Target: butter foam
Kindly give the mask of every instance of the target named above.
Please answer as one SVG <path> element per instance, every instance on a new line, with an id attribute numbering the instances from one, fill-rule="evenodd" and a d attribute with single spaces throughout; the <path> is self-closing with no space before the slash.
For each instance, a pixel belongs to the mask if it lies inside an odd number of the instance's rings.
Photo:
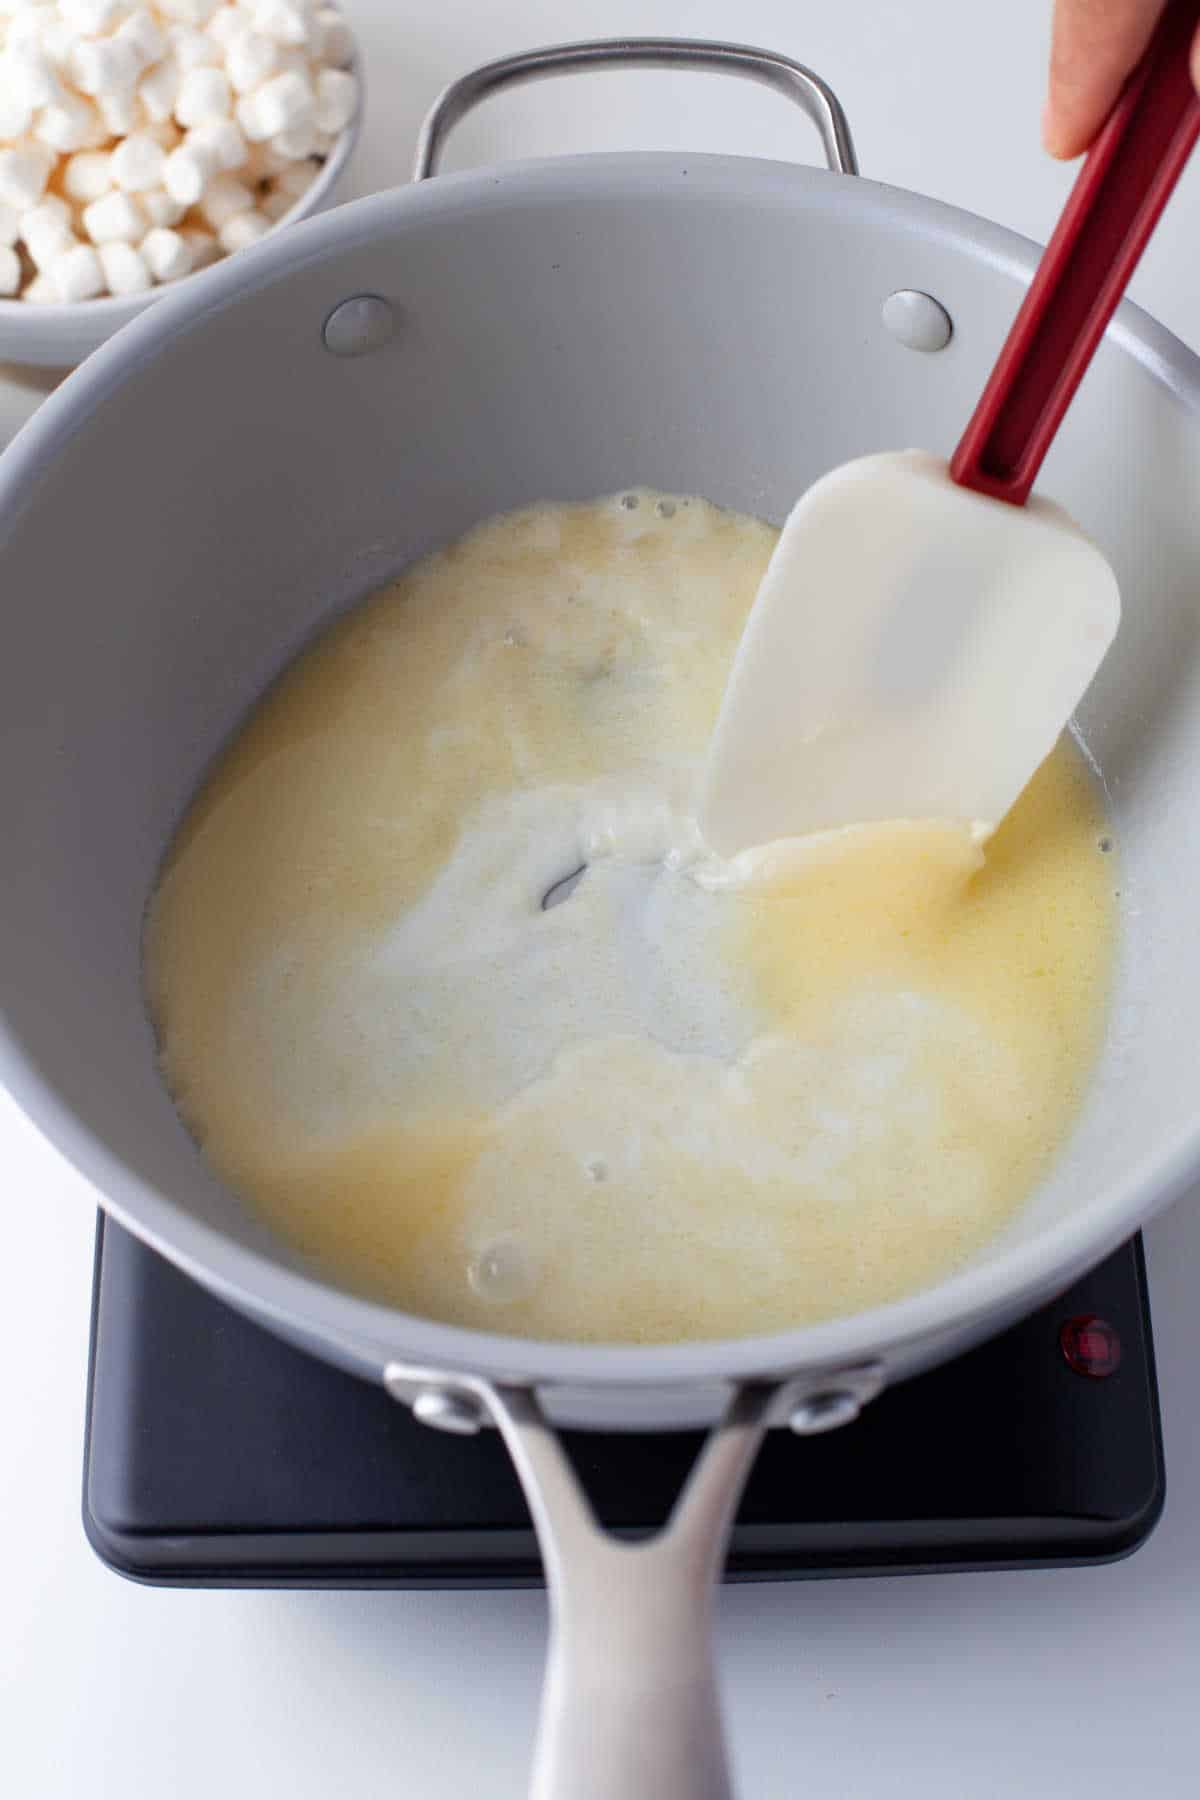
<path id="1" fill-rule="evenodd" d="M 172 848 L 147 921 L 146 976 L 167 1081 L 212 1164 L 276 1229 L 337 1279 L 417 1313 L 524 1334 L 644 1342 L 765 1331 L 858 1309 L 939 1278 L 984 1245 L 1023 1202 L 1070 1128 L 1101 1033 L 1115 918 L 1098 798 L 1076 750 L 1062 744 L 989 846 L 938 822 L 902 822 L 777 845 L 722 863 L 700 842 L 691 808 L 726 672 L 776 534 L 764 525 L 696 501 L 642 492 L 584 505 L 539 507 L 488 522 L 336 623 L 268 693 L 202 788 Z M 545 894 L 581 866 L 586 871 L 563 904 L 543 909 Z"/>

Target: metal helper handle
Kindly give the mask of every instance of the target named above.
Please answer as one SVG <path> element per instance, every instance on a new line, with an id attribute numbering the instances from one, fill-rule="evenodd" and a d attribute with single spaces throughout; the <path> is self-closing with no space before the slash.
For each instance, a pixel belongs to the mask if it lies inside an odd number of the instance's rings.
<path id="1" fill-rule="evenodd" d="M 529 1390 L 491 1388 L 486 1402 L 511 1454 L 531 1509 L 544 1561 L 551 1606 L 551 1634 L 530 1800 L 731 1800 L 732 1795 L 712 1646 L 713 1595 L 741 1491 L 780 1390 L 777 1384 L 742 1388 L 705 1444 L 664 1529 L 632 1544 L 608 1536 L 598 1525 L 564 1451 Z"/>
<path id="2" fill-rule="evenodd" d="M 448 134 L 467 113 L 491 95 L 512 86 L 558 75 L 602 69 L 667 68 L 736 75 L 768 86 L 802 108 L 820 131 L 828 168 L 834 172 L 856 176 L 858 167 L 848 120 L 835 94 L 818 75 L 784 55 L 751 46 L 702 40 L 635 38 L 591 41 L 549 47 L 500 59 L 480 67 L 447 86 L 427 115 L 419 137 L 413 177 L 418 182 L 435 175 Z"/>

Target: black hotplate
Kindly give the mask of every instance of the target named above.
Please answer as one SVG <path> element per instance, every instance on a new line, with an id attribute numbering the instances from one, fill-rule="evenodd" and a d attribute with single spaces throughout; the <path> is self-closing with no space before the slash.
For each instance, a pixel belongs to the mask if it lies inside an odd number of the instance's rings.
<path id="1" fill-rule="evenodd" d="M 206 1586 L 477 1587 L 539 1583 L 542 1572 L 525 1502 L 496 1433 L 458 1440 L 420 1425 L 380 1390 L 294 1350 L 226 1308 L 121 1229 L 101 1218 L 97 1239 L 84 1479 L 84 1527 L 97 1553 L 118 1572 L 148 1582 Z M 738 1514 L 726 1573 L 734 1580 L 1053 1565 L 1114 1559 L 1138 1547 L 1161 1515 L 1165 1483 L 1144 1260 L 1136 1237 L 1053 1305 L 956 1362 L 880 1396 L 850 1428 L 809 1440 L 776 1430 L 762 1449 Z M 579 1435 L 566 1441 L 600 1517 L 619 1532 L 648 1531 L 663 1522 L 700 1440 L 696 1435 Z"/>

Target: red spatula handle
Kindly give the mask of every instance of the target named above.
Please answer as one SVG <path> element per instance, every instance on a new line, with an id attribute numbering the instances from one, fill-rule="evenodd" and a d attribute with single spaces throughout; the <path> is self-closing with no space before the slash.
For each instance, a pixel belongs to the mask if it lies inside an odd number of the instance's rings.
<path id="1" fill-rule="evenodd" d="M 1145 54 L 1091 148 L 978 405 L 951 462 L 951 474 L 960 485 L 1023 505 L 1069 404 L 1200 133 L 1200 105 L 1190 73 L 1190 50 L 1200 16 L 1198 0 L 1170 0 Z"/>

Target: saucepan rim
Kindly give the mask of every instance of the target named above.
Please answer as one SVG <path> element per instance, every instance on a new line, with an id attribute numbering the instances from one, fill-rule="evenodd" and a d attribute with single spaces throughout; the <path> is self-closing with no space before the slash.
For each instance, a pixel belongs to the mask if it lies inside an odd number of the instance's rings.
<path id="1" fill-rule="evenodd" d="M 333 1357 L 378 1371 L 390 1358 L 505 1381 L 603 1390 L 741 1381 L 783 1372 L 831 1368 L 877 1356 L 1051 1296 L 1110 1250 L 1200 1173 L 1200 1118 L 1145 1156 L 1137 1175 L 1031 1239 L 992 1252 L 988 1260 L 884 1306 L 771 1335 L 648 1346 L 567 1343 L 529 1339 L 438 1323 L 360 1297 L 294 1265 L 234 1240 L 143 1180 L 79 1119 L 26 1049 L 6 1016 L 0 996 L 0 1076 L 31 1120 L 93 1186 L 109 1215 L 219 1296 L 286 1334 L 324 1345 Z M 209 272 L 205 282 L 167 294 L 118 333 L 51 395 L 0 458 L 0 545 L 65 447 L 123 385 L 209 318 L 293 271 L 332 258 L 432 214 L 467 222 L 511 200 L 569 207 L 601 192 L 636 199 L 674 183 L 690 200 L 747 195 L 845 212 L 848 208 L 893 231 L 899 226 L 952 244 L 1020 283 L 1036 266 L 1038 247 L 1010 230 L 939 202 L 868 180 L 751 158 L 622 152 L 530 161 L 455 175 L 372 196 L 291 226 Z M 1110 327 L 1110 337 L 1189 410 L 1200 415 L 1200 359 L 1140 309 L 1126 301 Z"/>

